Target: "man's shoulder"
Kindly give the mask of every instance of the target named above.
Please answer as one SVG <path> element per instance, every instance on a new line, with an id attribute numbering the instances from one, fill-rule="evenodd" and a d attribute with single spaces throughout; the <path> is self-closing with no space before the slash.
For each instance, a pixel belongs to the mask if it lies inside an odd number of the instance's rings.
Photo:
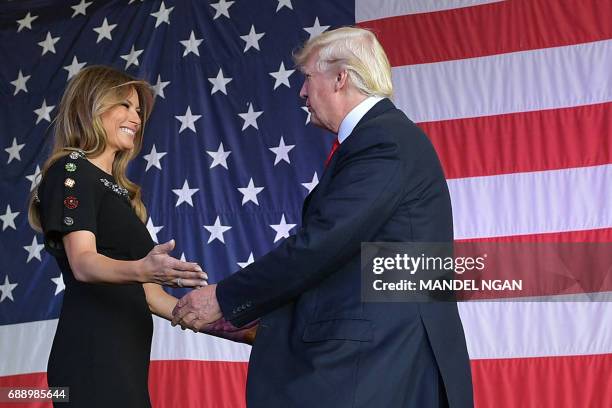
<path id="1" fill-rule="evenodd" d="M 402 161 L 409 162 L 421 162 L 425 167 L 438 162 L 437 154 L 431 141 L 420 127 L 419 127 L 388 100 L 386 106 L 379 107 L 378 111 L 364 118 L 355 129 L 347 141 L 344 155 L 359 154 L 365 152 L 376 151 L 380 148 L 384 148 L 388 151 L 394 151 L 397 158 Z"/>
<path id="2" fill-rule="evenodd" d="M 355 127 L 355 131 L 371 131 L 381 127 L 388 128 L 398 127 L 404 130 L 411 129 L 419 130 L 418 129 L 415 124 L 399 109 L 395 106 L 391 100 L 385 98 L 374 105 L 363 117 Z"/>
<path id="3" fill-rule="evenodd" d="M 398 143 L 398 144 L 427 142 L 428 138 L 422 130 L 400 110 L 391 104 L 391 108 L 374 114 L 364 118 L 355 129 L 351 138 L 360 139 L 364 142 L 369 142 L 384 141 Z"/>

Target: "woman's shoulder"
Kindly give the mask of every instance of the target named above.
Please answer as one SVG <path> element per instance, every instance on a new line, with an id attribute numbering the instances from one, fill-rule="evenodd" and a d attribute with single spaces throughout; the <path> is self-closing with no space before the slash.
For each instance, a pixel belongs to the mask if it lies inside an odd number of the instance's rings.
<path id="1" fill-rule="evenodd" d="M 60 185 L 71 188 L 77 183 L 96 184 L 100 184 L 99 180 L 99 171 L 92 163 L 88 161 L 84 153 L 80 151 L 74 151 L 58 159 L 53 163 L 49 167 L 45 173 L 41 181 L 41 188 L 48 186 L 55 186 Z"/>

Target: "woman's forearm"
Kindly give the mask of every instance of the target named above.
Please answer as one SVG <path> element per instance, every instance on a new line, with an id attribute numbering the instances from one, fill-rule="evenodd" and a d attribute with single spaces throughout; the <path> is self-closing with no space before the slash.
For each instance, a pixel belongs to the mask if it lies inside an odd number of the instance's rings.
<path id="1" fill-rule="evenodd" d="M 178 300 L 177 298 L 165 292 L 160 285 L 152 283 L 147 283 L 143 285 L 145 292 L 147 302 L 152 313 L 168 320 L 172 320 L 172 312 Z"/>
<path id="2" fill-rule="evenodd" d="M 74 275 L 78 281 L 92 283 L 112 283 L 119 284 L 140 283 L 145 282 L 141 260 L 129 261 L 116 260 L 92 251 L 78 253 L 80 256 L 69 257 L 69 262 Z"/>
<path id="3" fill-rule="evenodd" d="M 174 247 L 174 240 L 170 241 L 152 248 L 146 256 L 138 260 L 125 261 L 113 259 L 97 252 L 96 237 L 92 232 L 83 230 L 69 233 L 63 237 L 63 243 L 70 266 L 76 279 L 81 282 L 123 284 L 148 282 L 174 286 L 194 287 L 203 285 L 207 276 L 196 263 L 185 262 L 172 258 L 169 254 Z"/>

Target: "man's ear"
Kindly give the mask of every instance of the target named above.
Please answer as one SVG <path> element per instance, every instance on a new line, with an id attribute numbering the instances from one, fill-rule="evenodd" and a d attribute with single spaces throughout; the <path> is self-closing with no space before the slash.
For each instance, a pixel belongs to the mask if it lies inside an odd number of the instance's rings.
<path id="1" fill-rule="evenodd" d="M 348 72 L 345 68 L 336 74 L 335 83 L 335 91 L 338 91 L 346 87 L 348 79 Z"/>

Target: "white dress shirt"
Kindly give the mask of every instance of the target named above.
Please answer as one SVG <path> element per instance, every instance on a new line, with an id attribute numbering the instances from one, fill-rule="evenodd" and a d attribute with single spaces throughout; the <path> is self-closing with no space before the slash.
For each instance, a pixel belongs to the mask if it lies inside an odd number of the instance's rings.
<path id="1" fill-rule="evenodd" d="M 370 96 L 353 108 L 346 116 L 341 123 L 339 128 L 338 135 L 338 140 L 341 144 L 352 132 L 357 124 L 370 109 L 383 98 L 381 97 Z"/>

